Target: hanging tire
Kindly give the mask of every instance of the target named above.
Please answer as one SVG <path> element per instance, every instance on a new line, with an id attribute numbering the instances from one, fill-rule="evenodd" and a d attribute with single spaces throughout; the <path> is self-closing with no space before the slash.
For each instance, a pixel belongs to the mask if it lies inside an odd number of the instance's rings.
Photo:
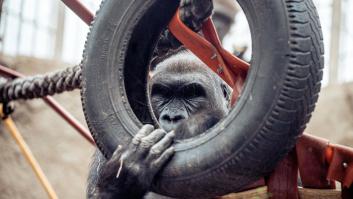
<path id="1" fill-rule="evenodd" d="M 297 138 L 303 132 L 317 101 L 324 62 L 323 56 L 324 52 L 322 34 L 319 19 L 312 0 L 238 0 L 248 20 L 251 32 L 253 47 L 252 64 L 242 93 L 235 107 L 228 116 L 204 135 L 180 142 L 175 145 L 176 153 L 170 162 L 156 179 L 153 185 L 153 191 L 167 196 L 201 198 L 234 192 L 272 171 L 278 161 L 286 155 L 294 146 Z M 84 54 L 82 101 L 87 122 L 97 145 L 104 155 L 109 158 L 118 145 L 127 145 L 143 123 L 152 123 L 148 103 L 146 87 L 149 60 L 160 34 L 173 15 L 179 3 L 175 0 L 162 1 L 152 0 L 106 0 L 102 5 L 90 30 Z"/>

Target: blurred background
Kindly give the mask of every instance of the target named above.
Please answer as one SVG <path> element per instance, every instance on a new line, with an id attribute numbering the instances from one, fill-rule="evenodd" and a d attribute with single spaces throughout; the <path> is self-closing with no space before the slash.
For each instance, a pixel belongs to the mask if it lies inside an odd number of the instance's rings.
<path id="1" fill-rule="evenodd" d="M 58 0 L 0 0 L 0 64 L 10 67 L 28 75 L 43 73 L 72 66 L 80 62 L 88 28 L 78 17 Z M 314 0 L 318 10 L 324 35 L 325 51 L 325 64 L 323 85 L 317 108 L 307 128 L 307 132 L 327 139 L 334 143 L 342 144 L 353 147 L 353 69 L 351 65 L 353 61 L 353 27 L 349 17 L 349 11 L 353 11 L 353 0 Z M 16 111 L 13 116 L 15 121 L 49 179 L 60 198 L 85 198 L 86 178 L 90 160 L 94 147 L 81 137 L 56 114 L 52 111 L 40 100 L 16 101 Z M 17 146 L 7 131 L 0 126 L 0 199 L 15 198 L 47 198 L 46 194 L 41 187 Z M 251 58 L 251 39 L 246 19 L 243 13 L 239 11 L 231 15 L 233 24 L 223 41 L 227 49 L 234 51 L 241 52 L 246 60 Z M 84 124 L 85 124 L 80 101 L 79 91 L 76 91 L 55 96 L 56 99 Z M 98 7 L 101 0 L 81 0 L 93 13 Z M 216 11 L 222 13 L 222 5 Z"/>

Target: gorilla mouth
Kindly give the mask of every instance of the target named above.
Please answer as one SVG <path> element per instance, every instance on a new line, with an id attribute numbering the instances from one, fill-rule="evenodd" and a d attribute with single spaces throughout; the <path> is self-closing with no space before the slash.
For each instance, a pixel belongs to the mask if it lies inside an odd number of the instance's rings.
<path id="1" fill-rule="evenodd" d="M 172 122 L 167 125 L 163 124 L 164 123 L 160 123 L 161 128 L 163 129 L 167 132 L 174 131 L 172 130 L 177 131 L 179 129 L 179 125 L 180 126 L 187 120 L 185 119 L 181 120 L 183 121 Z"/>
<path id="2" fill-rule="evenodd" d="M 203 111 L 198 113 L 187 119 L 182 120 L 178 125 L 177 123 L 175 130 L 174 128 L 175 134 L 175 138 L 178 140 L 188 139 L 194 137 L 203 133 L 214 126 L 224 117 L 224 113 L 220 111 L 212 111 L 206 110 L 208 111 Z"/>

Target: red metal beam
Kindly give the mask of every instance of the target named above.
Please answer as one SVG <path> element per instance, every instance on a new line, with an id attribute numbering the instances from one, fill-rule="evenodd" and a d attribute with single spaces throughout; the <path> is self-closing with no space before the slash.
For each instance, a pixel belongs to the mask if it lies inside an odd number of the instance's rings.
<path id="1" fill-rule="evenodd" d="M 88 141 L 92 144 L 95 145 L 95 143 L 88 130 L 75 118 L 65 109 L 56 101 L 51 97 L 46 97 L 42 99 L 56 112 L 67 122 L 75 129 L 79 132 L 81 136 L 82 136 Z"/>
<path id="2" fill-rule="evenodd" d="M 57 102 L 51 97 L 48 96 L 43 98 L 44 101 L 67 122 L 75 129 L 89 142 L 94 145 L 95 145 L 95 143 L 88 130 L 76 119 L 66 110 Z M 8 78 L 12 78 L 12 79 L 20 77 L 24 77 L 24 75 L 18 72 L 8 68 L 1 65 L 0 66 L 0 75 Z"/>
<path id="3" fill-rule="evenodd" d="M 78 0 L 60 0 L 68 7 L 78 16 L 88 25 L 93 21 L 94 15 Z"/>

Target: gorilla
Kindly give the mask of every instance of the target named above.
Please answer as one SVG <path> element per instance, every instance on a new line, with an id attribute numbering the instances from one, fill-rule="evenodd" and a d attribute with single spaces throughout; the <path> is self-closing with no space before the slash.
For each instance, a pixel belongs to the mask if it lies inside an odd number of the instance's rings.
<path id="1" fill-rule="evenodd" d="M 200 60 L 188 50 L 182 49 L 159 62 L 151 73 L 151 77 L 149 81 L 149 89 L 152 107 L 161 129 L 156 129 L 151 125 L 145 125 L 137 133 L 127 148 L 119 146 L 109 160 L 106 160 L 100 152 L 96 152 L 89 176 L 87 193 L 89 198 L 126 198 L 130 199 L 151 198 L 166 198 L 152 193 L 148 193 L 151 184 L 156 174 L 170 158 L 174 152 L 172 144 L 175 139 L 186 139 L 200 134 L 213 126 L 225 116 L 229 112 L 230 96 L 231 90 L 227 84 L 214 73 Z"/>
<path id="2" fill-rule="evenodd" d="M 231 88 L 192 53 L 182 47 L 175 50 L 170 50 L 151 63 L 151 72 L 148 87 L 152 109 L 161 129 L 156 129 L 151 125 L 144 125 L 136 134 L 129 145 L 124 147 L 119 146 L 108 161 L 97 149 L 93 159 L 88 180 L 87 197 L 91 199 L 112 198 L 130 199 L 151 198 L 168 198 L 149 191 L 155 176 L 174 154 L 173 141 L 185 139 L 201 134 L 213 126 L 227 114 L 230 108 Z M 211 14 L 213 6 L 212 0 L 181 0 L 180 6 L 181 18 L 187 25 L 196 31 L 200 29 L 201 22 Z"/>
<path id="3" fill-rule="evenodd" d="M 150 82 L 150 92 L 152 108 L 161 128 L 168 132 L 175 130 L 175 139 L 184 139 L 192 137 L 205 131 L 214 125 L 228 113 L 230 90 L 226 83 L 208 68 L 205 64 L 189 51 L 185 50 L 181 51 L 159 63 L 153 72 Z"/>

